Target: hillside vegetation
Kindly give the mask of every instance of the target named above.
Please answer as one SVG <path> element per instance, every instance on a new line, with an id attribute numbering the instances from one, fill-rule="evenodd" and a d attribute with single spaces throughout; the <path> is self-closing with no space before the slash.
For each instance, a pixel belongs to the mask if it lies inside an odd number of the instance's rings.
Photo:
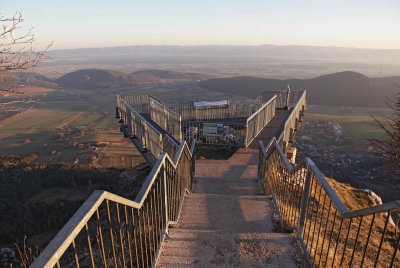
<path id="1" fill-rule="evenodd" d="M 7 74 L 1 76 L 5 78 L 4 82 L 0 84 L 1 87 L 6 87 L 4 88 L 16 86 L 20 87 L 31 86 L 32 86 L 48 88 L 52 88 L 57 86 L 57 83 L 56 83 L 52 80 L 42 75 L 36 73 L 28 72 L 7 72 Z"/>
<path id="2" fill-rule="evenodd" d="M 113 70 L 101 69 L 84 69 L 72 72 L 71 72 L 64 75 L 57 79 L 53 80 L 39 74 L 26 72 L 10 72 L 2 76 L 7 80 L 0 86 L 15 86 L 19 87 L 24 86 L 31 86 L 53 88 L 58 86 L 62 87 L 82 89 L 92 89 L 115 88 L 128 87 L 142 84 L 188 82 L 192 82 L 211 77 L 203 74 L 177 72 L 165 70 L 145 70 L 129 73 L 121 72 Z"/>
<path id="3" fill-rule="evenodd" d="M 25 235 L 33 239 L 42 246 L 48 242 L 47 234 L 58 232 L 84 201 L 94 190 L 106 190 L 129 198 L 134 199 L 141 186 L 142 180 L 147 174 L 148 170 L 143 170 L 136 180 L 130 180 L 128 184 L 120 178 L 121 169 L 99 169 L 59 162 L 45 163 L 38 162 L 35 155 L 24 156 L 0 155 L 0 216 L 0 245 L 5 245 L 22 240 Z"/>
<path id="4" fill-rule="evenodd" d="M 221 78 L 215 78 L 200 82 L 200 86 L 210 89 L 231 94 L 255 97 L 267 91 L 285 90 L 288 83 L 294 90 L 307 90 L 308 96 L 308 104 L 347 106 L 363 106 L 382 107 L 386 106 L 385 101 L 395 92 L 399 89 L 397 85 L 400 84 L 400 77 L 370 78 L 362 74 L 354 72 L 347 71 L 344 72 L 329 74 L 310 79 L 288 79 L 284 80 L 261 78 L 247 76 L 243 77 Z"/>

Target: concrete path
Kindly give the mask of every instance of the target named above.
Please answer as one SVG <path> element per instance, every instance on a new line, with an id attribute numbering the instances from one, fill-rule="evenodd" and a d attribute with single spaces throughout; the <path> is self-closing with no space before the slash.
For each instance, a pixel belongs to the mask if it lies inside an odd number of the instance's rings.
<path id="1" fill-rule="evenodd" d="M 259 195 L 257 176 L 258 151 L 254 149 L 246 149 L 242 148 L 228 160 L 197 160 L 195 182 L 193 193 L 186 197 L 178 225 L 170 229 L 169 234 L 164 243 L 159 261 L 159 267 L 295 267 L 304 266 L 304 260 L 296 239 L 292 234 L 274 233 L 273 212 L 273 204 L 269 197 Z"/>

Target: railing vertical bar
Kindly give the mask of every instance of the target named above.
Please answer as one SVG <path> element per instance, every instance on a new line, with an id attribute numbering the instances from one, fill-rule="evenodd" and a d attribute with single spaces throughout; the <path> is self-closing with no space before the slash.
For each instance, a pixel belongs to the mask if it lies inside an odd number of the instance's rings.
<path id="1" fill-rule="evenodd" d="M 334 228 L 335 226 L 337 213 L 337 209 L 335 209 L 334 217 L 332 223 L 332 227 L 330 232 L 330 236 L 328 244 L 328 246 L 325 258 L 325 263 L 324 267 L 327 267 L 328 258 L 330 249 L 331 242 L 333 235 Z"/>
<path id="2" fill-rule="evenodd" d="M 134 243 L 135 251 L 136 263 L 136 267 L 139 267 L 139 259 L 138 248 L 137 237 L 136 228 L 137 228 L 135 224 L 135 217 L 134 210 L 135 209 L 131 208 L 131 215 L 132 219 L 133 233 Z M 138 223 L 140 224 L 140 222 L 138 219 Z"/>
<path id="3" fill-rule="evenodd" d="M 126 267 L 126 263 L 124 250 L 124 246 L 122 230 L 121 226 L 120 215 L 119 207 L 118 203 L 114 203 L 116 204 L 117 216 L 118 230 L 119 228 L 120 243 L 122 259 L 123 265 L 124 268 Z"/>
<path id="4" fill-rule="evenodd" d="M 151 235 L 150 224 L 149 207 L 148 209 L 150 201 L 147 199 L 145 207 L 145 211 L 144 209 L 143 213 L 146 213 L 146 216 L 144 217 L 146 221 L 145 227 L 146 226 L 147 226 L 146 230 L 148 241 L 148 253 L 149 253 L 148 257 L 150 260 L 150 265 L 153 266 L 153 259 L 152 246 Z"/>
<path id="5" fill-rule="evenodd" d="M 388 210 L 384 228 L 383 232 L 379 246 L 377 253 L 376 259 L 375 262 L 374 267 L 376 267 L 378 262 L 380 253 L 384 240 L 384 239 L 386 232 L 388 224 L 390 217 L 391 212 L 392 211 Z"/>
<path id="6" fill-rule="evenodd" d="M 318 231 L 316 244 L 315 248 L 315 252 L 313 261 L 315 264 L 316 257 L 318 250 L 318 245 L 320 237 L 320 232 L 322 227 L 324 211 L 325 211 L 326 196 L 327 196 L 326 192 L 324 190 L 324 200 L 323 205 L 322 207 L 320 216 L 321 220 L 319 223 L 319 227 Z M 317 215 L 318 217 L 318 214 Z"/>
<path id="7" fill-rule="evenodd" d="M 159 224 L 160 240 L 162 240 L 163 232 L 163 218 L 162 201 L 162 185 L 161 185 L 163 182 L 162 176 L 159 175 L 159 179 L 157 185 L 158 193 L 157 197 L 158 196 L 157 200 L 159 215 Z"/>
<path id="8" fill-rule="evenodd" d="M 99 213 L 99 211 L 100 210 L 96 209 L 97 223 L 98 227 L 98 234 L 100 242 L 99 248 L 101 245 L 101 249 L 100 247 L 99 250 L 101 253 L 103 259 L 104 267 L 107 268 L 107 258 L 106 258 L 104 246 L 102 234 L 101 225 Z"/>
<path id="9" fill-rule="evenodd" d="M 299 185 L 299 191 L 298 196 L 299 194 L 298 207 L 297 216 L 299 228 L 303 228 L 300 226 L 302 225 L 301 220 L 303 220 L 303 225 L 304 223 L 304 219 L 306 218 L 301 219 L 302 217 L 302 211 L 303 209 L 306 210 L 307 206 L 308 197 L 309 193 L 309 187 L 310 185 L 308 183 L 308 189 L 306 189 L 307 183 L 307 168 L 305 163 L 301 169 L 301 185 Z M 306 199 L 304 208 L 302 207 L 303 203 L 303 197 L 304 195 L 308 195 L 305 197 Z M 298 229 L 300 230 L 300 233 L 302 233 L 302 229 Z"/>
<path id="10" fill-rule="evenodd" d="M 292 227 L 291 216 L 292 218 L 292 213 L 294 209 L 295 193 L 294 188 L 295 190 L 295 174 L 291 174 L 290 172 L 286 172 L 288 173 L 288 186 L 286 189 L 287 194 L 289 197 L 288 207 L 287 218 L 288 224 L 291 228 Z M 290 189 L 289 187 L 294 187 Z M 291 190 L 292 189 L 294 190 Z"/>
<path id="11" fill-rule="evenodd" d="M 150 202 L 149 200 L 150 205 L 150 209 L 149 214 L 150 212 L 151 216 L 149 219 L 151 222 L 151 228 L 152 238 L 153 252 L 152 256 L 154 257 L 156 252 L 156 249 L 158 245 L 156 238 L 155 225 L 154 219 L 153 204 L 153 196 L 154 195 L 150 194 Z M 154 187 L 153 189 L 152 188 L 154 194 Z"/>
<path id="12" fill-rule="evenodd" d="M 308 244 L 310 239 L 311 229 L 312 222 L 314 217 L 314 209 L 313 207 L 311 209 L 312 210 L 311 212 L 310 209 L 308 209 L 307 208 L 307 212 L 309 212 L 310 211 L 310 213 L 309 225 L 307 237 L 307 242 L 306 246 L 308 249 Z M 313 205 L 312 205 L 311 204 L 312 201 L 310 200 L 308 203 L 308 208 L 309 208 L 314 205 L 316 198 L 316 192 L 318 184 L 318 181 L 315 179 L 314 180 L 314 176 L 313 177 L 314 181 L 315 180 L 315 186 L 314 191 L 311 191 L 311 195 L 313 192 L 314 194 L 312 198 L 314 200 Z M 310 249 L 310 258 L 312 253 Z"/>
<path id="13" fill-rule="evenodd" d="M 313 216 L 313 212 L 310 210 L 313 210 L 311 203 L 312 203 L 311 199 L 315 199 L 316 195 L 316 191 L 318 183 L 316 179 L 314 178 L 313 174 L 310 169 L 309 173 L 310 175 L 311 184 L 310 189 L 310 193 L 308 198 L 306 214 L 306 219 L 305 223 L 307 223 L 307 216 L 309 217 L 308 224 L 309 224 L 308 228 L 307 237 L 307 241 L 306 246 L 308 249 L 308 245 L 310 237 L 312 220 Z M 314 191 L 312 187 L 313 187 L 314 181 L 315 183 Z M 305 229 L 304 231 L 304 236 L 305 234 Z"/>
<path id="14" fill-rule="evenodd" d="M 303 183 L 304 191 L 302 195 L 299 214 L 300 214 L 299 221 L 299 235 L 300 233 L 304 242 L 305 231 L 306 227 L 306 219 L 308 211 L 309 202 L 308 202 L 310 194 L 310 190 L 312 186 L 312 179 L 311 172 L 308 167 L 303 173 L 305 172 L 305 179 Z"/>
<path id="15" fill-rule="evenodd" d="M 171 171 L 173 172 L 173 215 L 172 219 L 175 221 L 176 219 L 177 203 L 177 199 L 178 185 L 177 187 L 178 181 L 178 171 L 176 170 Z"/>
<path id="16" fill-rule="evenodd" d="M 281 183 L 282 187 L 283 206 L 283 219 L 285 226 L 288 226 L 289 224 L 287 220 L 288 213 L 290 201 L 290 193 L 288 193 L 289 182 L 289 172 L 283 169 L 283 166 L 281 166 L 283 175 L 282 178 L 282 182 L 284 183 Z"/>
<path id="17" fill-rule="evenodd" d="M 106 200 L 107 211 L 108 217 L 109 229 L 110 235 L 110 239 L 112 247 L 112 250 L 113 254 L 114 262 L 115 267 L 117 267 L 117 263 L 115 250 L 113 234 L 111 219 L 110 211 L 109 206 L 109 202 L 110 201 Z"/>
<path id="18" fill-rule="evenodd" d="M 372 231 L 375 219 L 376 214 L 374 213 L 372 218 L 369 230 L 368 235 L 364 249 L 364 250 L 360 266 L 360 268 L 364 267 L 363 266 L 364 261 L 366 254 L 369 243 L 370 238 Z"/>
<path id="19" fill-rule="evenodd" d="M 158 218 L 160 214 L 158 209 L 157 200 L 157 181 L 154 185 L 153 196 L 153 204 L 154 210 L 153 208 L 154 220 L 154 233 L 156 240 L 155 242 L 156 250 L 157 251 L 160 245 L 160 241 L 159 224 L 159 218 Z"/>
<path id="20" fill-rule="evenodd" d="M 354 244 L 353 251 L 350 261 L 349 267 L 353 266 L 352 265 L 352 264 L 354 257 L 355 253 L 358 240 L 359 235 L 363 220 L 363 216 L 360 217 L 360 222 L 358 228 L 355 241 Z"/>
<path id="21" fill-rule="evenodd" d="M 320 186 L 318 196 L 318 201 L 316 202 L 317 206 L 317 210 L 315 214 L 314 221 L 314 223 L 311 242 L 310 249 L 310 258 L 313 250 L 313 244 L 316 230 L 317 226 L 317 221 L 319 213 L 320 203 L 321 199 L 322 185 L 318 185 Z M 316 251 L 315 253 L 316 248 L 314 251 L 314 255 L 313 260 L 315 259 Z"/>
<path id="22" fill-rule="evenodd" d="M 399 247 L 400 241 L 400 235 L 398 234 L 397 242 L 395 243 L 395 247 L 392 258 L 391 257 L 391 262 L 390 267 L 393 267 L 394 261 L 395 261 L 397 252 Z"/>
<path id="23" fill-rule="evenodd" d="M 343 249 L 343 252 L 340 264 L 340 266 L 342 266 L 344 259 L 347 246 L 348 239 L 350 234 L 350 231 L 352 226 L 353 218 L 350 218 L 349 226 L 346 237 Z"/>
<path id="24" fill-rule="evenodd" d="M 329 207 L 327 217 L 326 223 L 324 228 L 324 232 L 322 244 L 320 255 L 319 261 L 318 264 L 318 268 L 320 265 L 323 253 L 323 251 L 325 244 L 326 234 L 329 220 L 331 208 L 332 207 L 332 203 L 329 199 Z M 318 245 L 319 238 L 319 234 L 318 236 L 317 245 Z M 321 224 L 322 226 L 322 222 L 321 220 Z"/>
<path id="25" fill-rule="evenodd" d="M 140 243 L 141 251 L 142 263 L 142 267 L 145 267 L 145 259 L 146 259 L 147 267 L 148 265 L 147 253 L 146 244 L 147 244 L 146 239 L 144 232 L 144 228 L 143 214 L 141 210 L 143 210 L 143 206 L 142 208 L 138 210 L 137 214 L 138 214 L 139 231 Z M 145 257 L 146 255 L 146 258 Z"/>
<path id="26" fill-rule="evenodd" d="M 87 240 L 89 252 L 92 267 L 95 267 L 93 256 L 93 254 L 91 244 L 90 234 L 89 232 L 88 225 L 86 222 L 85 227 L 87 235 Z"/>
<path id="27" fill-rule="evenodd" d="M 341 233 L 343 221 L 344 220 L 342 216 L 341 218 L 341 223 L 340 221 L 339 231 L 336 241 L 335 249 L 332 262 L 332 266 L 331 267 L 333 268 L 334 266 L 334 262 L 335 264 L 337 250 L 338 248 L 339 240 Z"/>
<path id="28" fill-rule="evenodd" d="M 125 223 L 126 229 L 127 241 L 129 257 L 129 263 L 131 268 L 133 267 L 132 255 L 131 242 L 129 227 L 129 223 L 127 211 L 127 207 L 125 204 L 124 207 Z"/>
<path id="29" fill-rule="evenodd" d="M 76 268 L 79 268 L 80 267 L 78 257 L 75 243 L 75 239 L 73 239 L 72 242 L 72 246 L 74 254 L 74 257 Z"/>
<path id="30" fill-rule="evenodd" d="M 168 218 L 169 220 L 173 220 L 173 213 L 172 215 L 173 209 L 173 200 L 172 196 L 173 190 L 173 179 L 171 173 L 171 168 L 169 164 L 169 162 L 166 166 L 167 176 L 168 194 L 168 212 L 169 210 Z"/>
<path id="31" fill-rule="evenodd" d="M 294 190 L 292 194 L 293 194 L 292 209 L 291 208 L 290 220 L 290 224 L 293 228 L 294 227 L 297 225 L 296 219 L 296 215 L 298 208 L 299 195 L 298 197 L 300 182 L 299 184 L 300 170 L 297 170 L 293 175 L 292 180 L 294 185 L 293 188 Z"/>

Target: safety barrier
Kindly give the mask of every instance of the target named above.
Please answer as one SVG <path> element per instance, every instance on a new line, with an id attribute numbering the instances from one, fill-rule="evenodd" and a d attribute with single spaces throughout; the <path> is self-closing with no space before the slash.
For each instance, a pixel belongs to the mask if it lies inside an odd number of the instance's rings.
<path id="1" fill-rule="evenodd" d="M 141 143 L 143 147 L 149 150 L 154 156 L 157 159 L 163 151 L 163 134 L 149 122 L 138 112 L 131 106 L 127 103 L 125 99 L 118 95 L 117 100 L 117 105 L 120 118 L 127 128 L 130 135 L 134 136 Z M 145 109 L 144 104 L 138 107 Z"/>
<path id="2" fill-rule="evenodd" d="M 297 102 L 291 110 L 290 114 L 286 120 L 283 127 L 283 130 L 277 140 L 279 144 L 285 153 L 286 153 L 287 149 L 289 146 L 293 141 L 295 133 L 296 130 L 300 128 L 300 126 L 303 117 L 306 104 L 306 91 L 302 91 L 300 96 L 297 100 Z M 297 92 L 301 92 L 299 91 L 294 91 Z M 300 93 L 295 93 L 298 94 Z"/>
<path id="3" fill-rule="evenodd" d="M 202 121 L 235 119 L 240 118 L 246 118 L 256 111 L 262 104 L 256 102 L 246 103 L 246 101 L 232 100 L 228 100 L 226 105 L 212 106 L 207 106 L 203 107 L 199 106 L 196 106 L 192 103 L 170 104 L 167 105 L 169 108 L 181 116 L 182 121 Z"/>
<path id="4" fill-rule="evenodd" d="M 181 142 L 182 140 L 182 123 L 181 116 L 168 108 L 166 106 L 154 99 L 150 99 L 150 108 L 149 110 L 151 119 L 178 141 Z"/>
<path id="5" fill-rule="evenodd" d="M 191 191 L 195 168 L 194 155 L 194 141 L 190 149 L 185 142 L 182 142 L 173 161 L 167 153 L 162 153 L 144 183 L 136 199 L 132 201 L 105 191 L 96 191 L 90 196 L 33 263 L 31 267 L 68 267 L 72 266 L 81 267 L 109 266 L 120 267 L 152 267 L 156 266 L 161 247 L 169 226 L 178 220 L 186 192 Z"/>
<path id="6" fill-rule="evenodd" d="M 264 128 L 270 121 L 275 115 L 277 97 L 275 94 L 270 100 L 265 103 L 253 114 L 249 117 L 247 118 L 246 123 L 246 137 L 245 146 L 247 147 L 254 139 Z"/>
<path id="7" fill-rule="evenodd" d="M 399 244 L 400 236 L 398 231 L 399 225 L 394 223 L 393 218 L 399 219 L 400 201 L 392 202 L 377 206 L 352 211 L 348 210 L 326 179 L 310 158 L 306 158 L 303 162 L 294 166 L 290 164 L 277 140 L 273 138 L 266 148 L 260 140 L 259 169 L 259 178 L 265 193 L 271 193 L 283 227 L 296 230 L 310 264 L 316 267 L 334 267 L 338 266 L 355 267 L 399 267 L 400 263 Z"/>

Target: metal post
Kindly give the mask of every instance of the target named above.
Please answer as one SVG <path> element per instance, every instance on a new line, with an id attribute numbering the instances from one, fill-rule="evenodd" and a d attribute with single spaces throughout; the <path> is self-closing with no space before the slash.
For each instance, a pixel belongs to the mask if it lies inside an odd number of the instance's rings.
<path id="1" fill-rule="evenodd" d="M 162 183 L 161 185 L 162 197 L 163 195 L 162 202 L 162 207 L 164 208 L 164 212 L 162 216 L 165 223 L 165 232 L 168 233 L 168 221 L 169 223 L 168 214 L 168 206 L 167 199 L 168 199 L 167 195 L 167 191 L 166 172 L 166 167 L 165 158 L 162 166 L 160 171 Z"/>
<path id="2" fill-rule="evenodd" d="M 304 187 L 303 192 L 300 209 L 300 216 L 298 229 L 298 233 L 299 239 L 302 234 L 305 223 L 305 222 L 307 206 L 310 192 L 311 180 L 312 176 L 312 172 L 310 168 L 311 167 L 307 167 L 307 170 L 305 183 Z"/>

